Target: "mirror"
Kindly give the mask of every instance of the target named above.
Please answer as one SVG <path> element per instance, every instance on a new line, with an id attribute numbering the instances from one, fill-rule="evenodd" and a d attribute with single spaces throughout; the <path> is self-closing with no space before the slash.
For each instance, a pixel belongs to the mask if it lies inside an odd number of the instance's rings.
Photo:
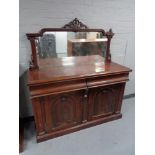
<path id="1" fill-rule="evenodd" d="M 36 39 L 36 44 L 37 52 L 39 59 L 54 58 L 59 58 L 71 56 L 77 56 L 96 55 L 100 55 L 104 57 L 105 57 L 107 45 L 107 41 L 108 39 L 100 32 L 54 32 L 50 31 L 52 32 L 46 32 L 41 36 Z"/>

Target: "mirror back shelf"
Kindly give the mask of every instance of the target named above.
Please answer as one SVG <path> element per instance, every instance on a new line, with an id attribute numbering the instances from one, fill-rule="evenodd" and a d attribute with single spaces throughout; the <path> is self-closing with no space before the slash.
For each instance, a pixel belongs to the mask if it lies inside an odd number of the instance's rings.
<path id="1" fill-rule="evenodd" d="M 58 58 L 74 56 L 79 56 L 96 55 L 100 55 L 105 58 L 105 61 L 110 62 L 111 60 L 110 48 L 111 38 L 112 38 L 114 34 L 111 29 L 107 32 L 106 32 L 102 29 L 91 29 L 81 22 L 76 18 L 74 20 L 65 25 L 61 28 L 45 28 L 41 29 L 38 33 L 26 33 L 27 37 L 31 44 L 31 48 L 32 52 L 30 64 L 30 70 L 35 69 L 39 69 L 44 63 L 52 61 L 53 58 Z"/>

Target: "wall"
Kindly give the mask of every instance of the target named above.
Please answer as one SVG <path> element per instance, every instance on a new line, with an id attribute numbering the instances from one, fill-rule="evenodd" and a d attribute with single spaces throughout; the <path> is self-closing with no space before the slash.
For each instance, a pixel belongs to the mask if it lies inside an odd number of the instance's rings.
<path id="1" fill-rule="evenodd" d="M 135 46 L 134 35 L 134 0 L 20 0 L 20 29 L 19 33 L 20 53 L 19 61 L 20 65 L 20 76 L 23 76 L 24 71 L 28 68 L 30 57 L 30 45 L 24 33 L 31 32 L 36 32 L 44 27 L 61 27 L 76 17 L 91 28 L 104 28 L 107 32 L 109 28 L 112 28 L 115 35 L 112 41 L 111 51 L 112 55 L 112 60 L 119 63 L 129 67 L 134 70 L 130 75 L 130 82 L 127 83 L 126 87 L 125 94 L 130 94 L 135 92 L 134 85 L 134 74 L 135 76 L 134 67 L 135 63 L 134 62 L 134 50 Z M 27 111 L 22 115 L 31 115 L 32 113 L 31 109 L 31 105 L 32 104 L 28 103 Z"/>

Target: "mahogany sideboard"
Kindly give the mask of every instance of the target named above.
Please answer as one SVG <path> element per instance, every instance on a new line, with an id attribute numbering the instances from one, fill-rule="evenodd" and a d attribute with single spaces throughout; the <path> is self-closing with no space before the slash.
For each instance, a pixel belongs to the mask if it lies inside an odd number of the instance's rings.
<path id="1" fill-rule="evenodd" d="M 91 56 L 81 56 L 77 57 L 57 58 L 52 61 L 48 61 L 48 66 L 42 64 L 43 67 L 38 70 L 30 70 L 28 73 L 28 84 L 30 91 L 37 132 L 37 142 L 39 142 L 52 138 L 76 131 L 99 124 L 113 120 L 118 119 L 122 117 L 121 110 L 122 100 L 126 81 L 128 81 L 129 72 L 131 71 L 130 69 L 120 65 L 112 62 L 108 63 L 101 56 L 97 55 Z"/>
<path id="2" fill-rule="evenodd" d="M 29 87 L 35 121 L 37 136 L 37 142 L 39 142 L 73 132 L 99 124 L 118 119 L 122 117 L 121 111 L 122 101 L 125 85 L 129 78 L 129 72 L 132 70 L 111 61 L 110 46 L 111 40 L 114 34 L 111 29 L 107 33 L 102 29 L 90 29 L 76 18 L 74 20 L 65 25 L 61 28 L 43 28 L 37 33 L 26 33 L 27 37 L 30 42 L 32 52 L 29 71 L 28 72 L 28 87 Z M 78 47 L 75 52 L 73 48 L 69 44 L 70 39 L 74 43 L 74 47 Z M 81 47 L 84 41 L 85 46 Z"/>

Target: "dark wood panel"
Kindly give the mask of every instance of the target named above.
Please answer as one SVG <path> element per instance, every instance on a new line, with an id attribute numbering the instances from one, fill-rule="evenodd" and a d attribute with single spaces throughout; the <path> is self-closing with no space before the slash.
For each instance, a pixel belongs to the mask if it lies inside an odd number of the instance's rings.
<path id="1" fill-rule="evenodd" d="M 23 152 L 24 148 L 24 122 L 22 118 L 19 118 L 19 151 L 20 153 Z"/>
<path id="2" fill-rule="evenodd" d="M 83 100 L 84 90 L 80 90 L 82 91 L 70 92 L 72 93 L 66 93 L 54 95 L 43 97 L 45 102 L 44 103 L 46 120 L 45 124 L 46 124 L 45 130 L 48 131 L 52 131 L 62 129 L 69 127 L 74 126 L 82 122 L 83 116 L 82 110 L 83 108 Z"/>
<path id="3" fill-rule="evenodd" d="M 123 95 L 121 91 L 123 90 L 122 87 L 124 88 L 124 84 L 114 84 L 116 85 L 111 85 L 102 87 L 94 88 L 90 88 L 89 95 L 89 120 L 97 119 L 101 117 L 104 117 L 108 115 L 114 114 L 116 111 L 119 112 L 120 106 L 122 102 L 122 97 Z"/>

